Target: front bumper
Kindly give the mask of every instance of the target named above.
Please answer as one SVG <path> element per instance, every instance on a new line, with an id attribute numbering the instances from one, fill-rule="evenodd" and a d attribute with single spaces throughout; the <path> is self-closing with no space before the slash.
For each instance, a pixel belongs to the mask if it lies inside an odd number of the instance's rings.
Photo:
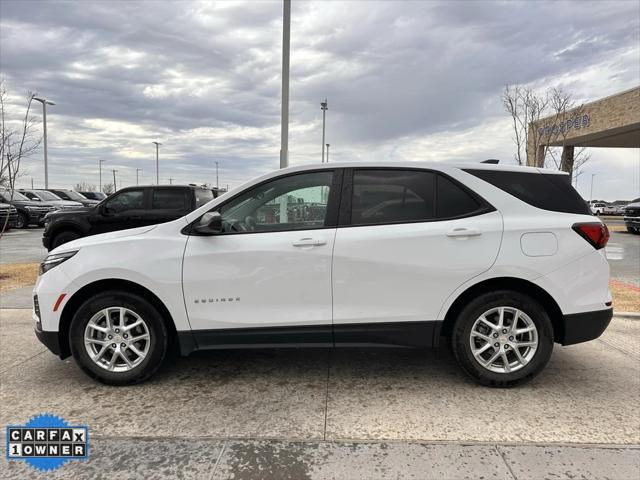
<path id="1" fill-rule="evenodd" d="M 598 338 L 605 330 L 608 326 L 613 316 L 613 308 L 608 309 L 579 313 L 563 315 L 563 330 L 559 339 L 561 345 L 570 345 L 589 341 Z"/>
<path id="2" fill-rule="evenodd" d="M 630 217 L 624 216 L 624 221 L 626 226 L 630 226 L 635 228 L 640 227 L 640 216 L 638 217 Z"/>
<path id="3" fill-rule="evenodd" d="M 51 352 L 60 357 L 61 348 L 60 350 L 59 336 L 58 332 L 52 331 L 47 331 L 39 330 L 36 326 L 35 333 L 40 342 L 46 346 Z"/>

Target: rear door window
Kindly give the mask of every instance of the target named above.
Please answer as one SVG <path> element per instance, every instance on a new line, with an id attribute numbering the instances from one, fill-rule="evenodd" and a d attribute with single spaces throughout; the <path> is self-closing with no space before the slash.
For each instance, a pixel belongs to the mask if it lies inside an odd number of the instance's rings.
<path id="1" fill-rule="evenodd" d="M 568 175 L 538 173 L 495 170 L 465 169 L 465 171 L 483 180 L 528 204 L 541 209 L 558 212 L 591 215 L 590 209 L 585 201 L 572 186 Z"/>
<path id="2" fill-rule="evenodd" d="M 437 192 L 436 196 L 437 200 L 436 210 L 438 219 L 446 219 L 472 215 L 483 207 L 480 200 L 473 196 L 467 191 L 457 184 L 448 178 L 438 174 L 437 179 Z"/>
<path id="3" fill-rule="evenodd" d="M 368 225 L 427 221 L 435 219 L 435 174 L 431 172 L 410 170 L 368 169 L 354 170 L 353 177 L 353 191 L 351 201 L 351 225 Z"/>
<path id="4" fill-rule="evenodd" d="M 190 205 L 188 191 L 185 189 L 154 189 L 152 195 L 152 209 L 172 210 L 181 211 L 188 211 Z"/>

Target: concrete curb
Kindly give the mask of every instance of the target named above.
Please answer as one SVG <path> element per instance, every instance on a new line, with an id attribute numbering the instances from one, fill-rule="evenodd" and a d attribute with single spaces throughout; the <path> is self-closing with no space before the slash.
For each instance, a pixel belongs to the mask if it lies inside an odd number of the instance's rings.
<path id="1" fill-rule="evenodd" d="M 629 319 L 636 319 L 640 320 L 640 312 L 615 312 L 614 310 L 614 317 Z"/>

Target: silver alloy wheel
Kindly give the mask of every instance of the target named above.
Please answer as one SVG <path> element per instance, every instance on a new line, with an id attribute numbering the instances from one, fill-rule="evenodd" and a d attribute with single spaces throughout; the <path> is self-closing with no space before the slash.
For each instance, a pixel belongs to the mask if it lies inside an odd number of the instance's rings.
<path id="1" fill-rule="evenodd" d="M 120 307 L 108 307 L 96 313 L 89 321 L 85 329 L 84 338 L 85 348 L 89 356 L 95 364 L 106 370 L 116 372 L 128 372 L 140 364 L 148 354 L 150 346 L 150 336 L 148 326 L 140 316 L 128 308 Z"/>
<path id="2" fill-rule="evenodd" d="M 478 317 L 471 328 L 470 341 L 471 350 L 475 360 L 484 368 L 495 373 L 509 373 L 522 369 L 533 359 L 538 347 L 538 333 L 535 324 L 527 314 L 517 308 L 505 306 L 490 309 Z"/>

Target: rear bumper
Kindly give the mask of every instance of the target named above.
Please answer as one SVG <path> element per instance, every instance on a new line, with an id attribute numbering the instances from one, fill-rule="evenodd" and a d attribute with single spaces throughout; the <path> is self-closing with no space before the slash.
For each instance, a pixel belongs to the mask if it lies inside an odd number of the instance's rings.
<path id="1" fill-rule="evenodd" d="M 570 345 L 588 341 L 598 338 L 605 330 L 611 321 L 613 314 L 613 308 L 608 309 L 579 313 L 563 315 L 563 330 L 561 338 L 559 340 L 562 345 Z"/>

